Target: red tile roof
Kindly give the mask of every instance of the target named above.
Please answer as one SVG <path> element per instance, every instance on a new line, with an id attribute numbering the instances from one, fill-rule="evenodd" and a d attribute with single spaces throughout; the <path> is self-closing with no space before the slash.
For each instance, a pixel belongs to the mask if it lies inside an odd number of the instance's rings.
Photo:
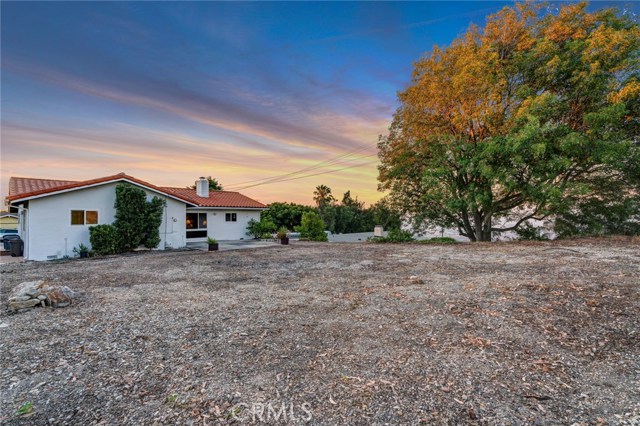
<path id="1" fill-rule="evenodd" d="M 11 177 L 9 183 L 9 196 L 11 196 L 26 193 L 35 192 L 72 184 L 76 183 L 76 181 L 41 179 L 18 177 Z"/>
<path id="2" fill-rule="evenodd" d="M 165 187 L 159 187 L 120 172 L 119 174 L 85 181 L 69 181 L 14 177 L 10 178 L 9 187 L 9 195 L 5 199 L 12 201 L 24 199 L 42 195 L 51 194 L 61 191 L 71 190 L 108 182 L 126 180 L 179 199 L 187 203 L 202 207 L 258 208 L 266 208 L 267 206 L 257 201 L 236 192 L 222 191 L 210 191 L 210 198 L 198 197 L 194 189 Z"/>
<path id="3" fill-rule="evenodd" d="M 249 208 L 267 208 L 267 206 L 257 201 L 243 195 L 237 192 L 225 191 L 209 191 L 209 197 L 198 197 L 195 189 L 169 187 L 160 187 L 163 191 L 181 198 L 192 200 L 193 203 L 201 207 L 226 207 Z"/>
<path id="4" fill-rule="evenodd" d="M 61 181 L 25 178 L 10 178 L 10 191 L 12 186 L 18 191 L 25 191 L 12 193 L 6 199 L 12 201 L 17 199 L 21 199 L 63 191 L 81 188 L 98 184 L 122 180 L 128 180 L 137 184 L 151 188 L 159 192 L 163 192 L 156 186 L 120 172 L 120 174 L 83 181 Z M 11 181 L 14 181 L 13 186 Z"/>

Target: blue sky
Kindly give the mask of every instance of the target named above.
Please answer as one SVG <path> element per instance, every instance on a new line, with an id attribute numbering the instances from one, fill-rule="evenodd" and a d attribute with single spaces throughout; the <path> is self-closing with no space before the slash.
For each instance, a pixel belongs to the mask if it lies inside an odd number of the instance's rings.
<path id="1" fill-rule="evenodd" d="M 375 148 L 378 135 L 384 133 L 397 106 L 396 93 L 408 84 L 413 62 L 435 45 L 447 45 L 472 23 L 484 24 L 486 16 L 513 2 L 437 2 L 403 3 L 367 2 L 284 3 L 144 2 L 2 2 L 1 116 L 1 193 L 6 196 L 9 175 L 82 180 L 124 172 L 159 185 L 187 186 L 200 175 L 213 175 L 228 188 L 240 188 L 312 166 L 309 172 L 290 176 L 298 179 L 246 188 L 241 191 L 264 202 L 281 201 L 311 202 L 313 188 L 319 184 L 329 185 L 338 196 L 348 189 L 369 203 L 378 199 Z M 321 167 L 314 164 L 350 153 Z M 324 173 L 304 179 L 302 175 Z M 597 2 L 594 7 L 611 5 Z"/>

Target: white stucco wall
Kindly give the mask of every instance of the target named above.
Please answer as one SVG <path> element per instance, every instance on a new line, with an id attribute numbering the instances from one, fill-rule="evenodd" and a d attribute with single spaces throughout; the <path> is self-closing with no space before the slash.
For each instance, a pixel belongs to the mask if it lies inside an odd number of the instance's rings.
<path id="1" fill-rule="evenodd" d="M 194 213 L 207 213 L 207 232 L 208 236 L 217 240 L 230 240 L 251 239 L 254 237 L 246 235 L 246 230 L 248 223 L 251 219 L 260 220 L 260 210 L 242 210 L 194 209 L 187 209 L 187 212 Z M 236 213 L 237 217 L 237 222 L 226 222 L 225 217 L 226 213 Z M 202 241 L 206 239 L 202 238 L 200 239 L 190 239 L 187 241 Z"/>
<path id="2" fill-rule="evenodd" d="M 47 260 L 67 256 L 73 256 L 73 248 L 82 243 L 90 247 L 89 236 L 89 225 L 71 225 L 70 215 L 71 210 L 98 210 L 98 224 L 113 224 L 115 213 L 114 205 L 116 183 L 107 184 L 31 200 L 29 201 L 28 216 L 28 231 L 25 244 L 28 248 L 24 255 L 30 260 Z M 149 200 L 155 195 L 167 200 L 160 231 L 161 242 L 158 248 L 163 249 L 169 247 L 177 248 L 185 246 L 186 240 L 184 221 L 186 207 L 184 203 L 146 189 Z"/>

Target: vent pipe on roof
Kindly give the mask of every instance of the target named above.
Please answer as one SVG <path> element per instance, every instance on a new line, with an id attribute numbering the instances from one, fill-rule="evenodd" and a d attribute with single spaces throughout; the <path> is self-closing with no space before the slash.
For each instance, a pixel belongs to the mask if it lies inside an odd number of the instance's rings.
<path id="1" fill-rule="evenodd" d="M 209 184 L 208 180 L 204 177 L 200 177 L 195 183 L 196 187 L 196 193 L 199 197 L 203 197 L 208 198 L 209 196 Z"/>

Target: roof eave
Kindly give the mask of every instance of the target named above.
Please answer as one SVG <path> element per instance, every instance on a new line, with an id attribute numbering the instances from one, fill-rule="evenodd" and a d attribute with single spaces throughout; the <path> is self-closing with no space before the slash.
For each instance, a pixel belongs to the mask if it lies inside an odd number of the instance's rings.
<path id="1" fill-rule="evenodd" d="M 265 210 L 269 207 L 248 207 L 226 206 L 209 206 L 193 205 L 195 206 L 190 208 L 193 209 L 201 209 L 222 210 L 227 210 L 231 209 L 238 210 Z"/>

